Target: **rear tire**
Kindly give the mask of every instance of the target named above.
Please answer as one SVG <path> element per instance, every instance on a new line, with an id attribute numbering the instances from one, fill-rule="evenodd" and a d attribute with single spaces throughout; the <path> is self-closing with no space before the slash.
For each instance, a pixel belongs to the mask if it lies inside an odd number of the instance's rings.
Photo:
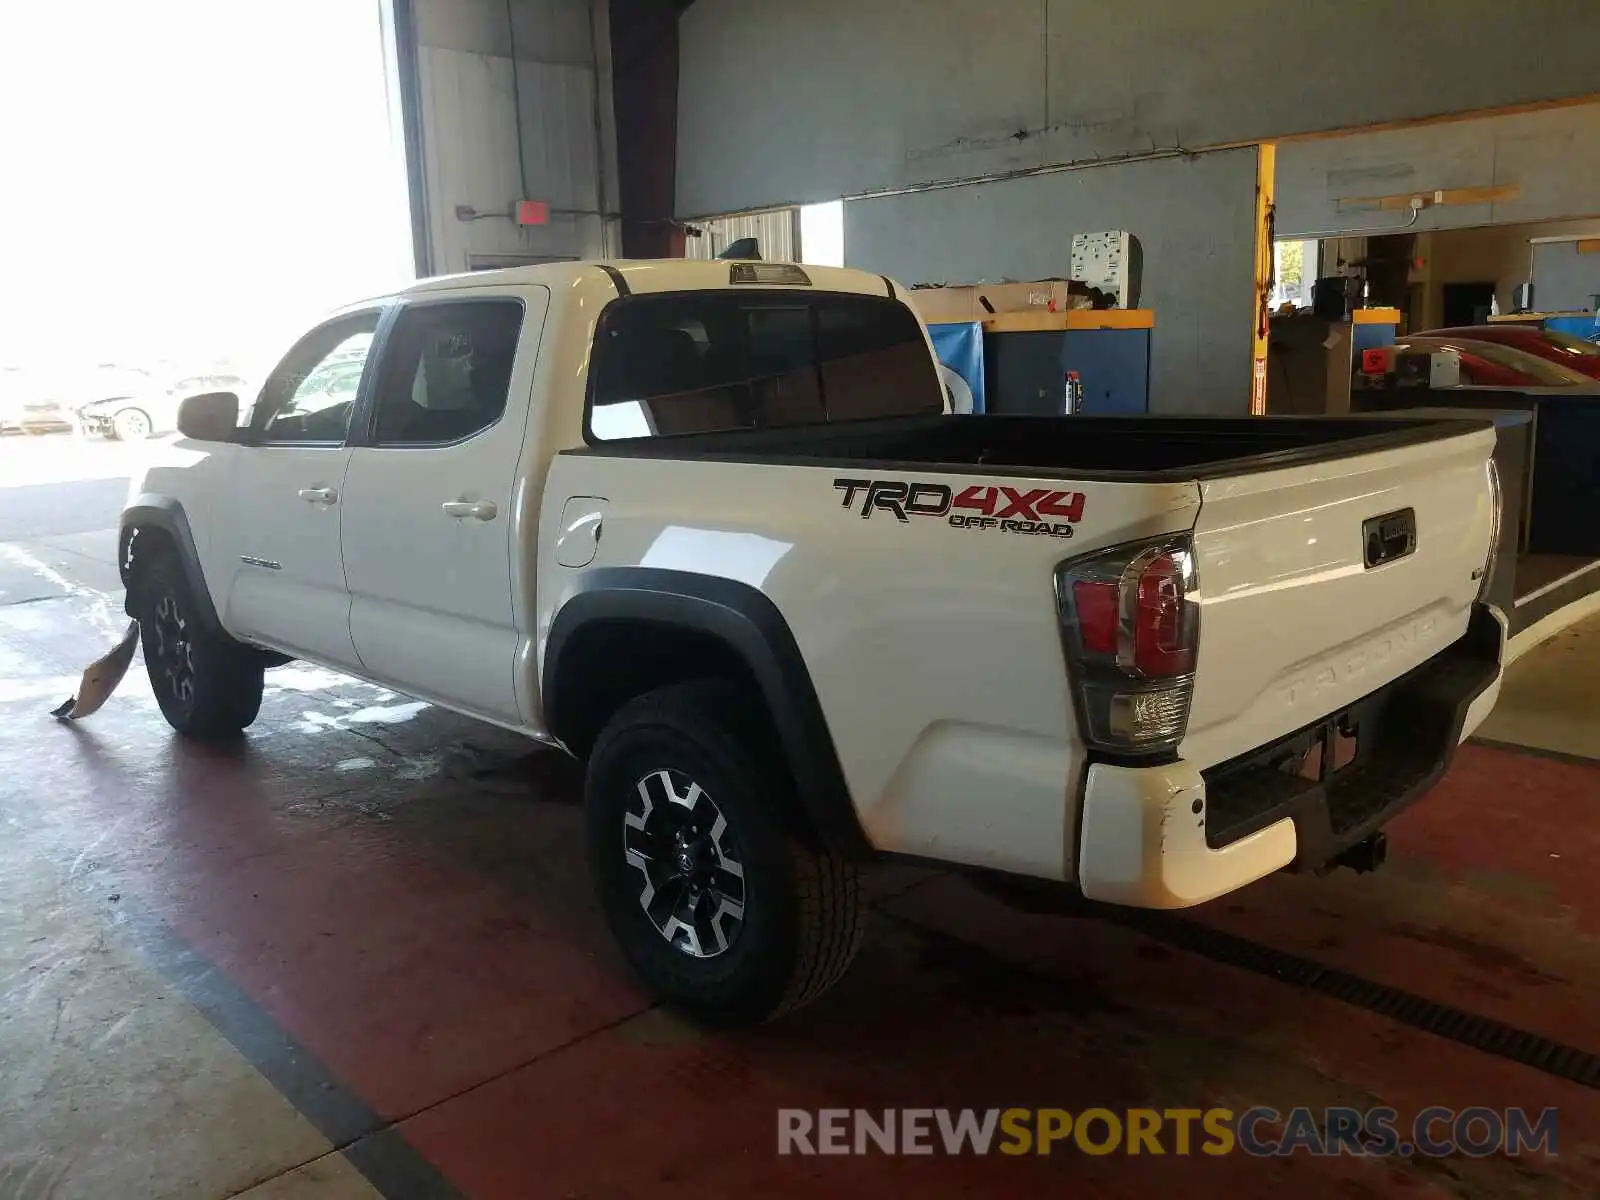
<path id="1" fill-rule="evenodd" d="M 201 625 L 195 598 L 179 563 L 169 552 L 152 562 L 139 579 L 136 606 L 146 667 L 155 696 L 167 722 L 181 734 L 206 741 L 236 737 L 257 718 L 264 687 L 262 659 L 257 652 Z"/>
<path id="2" fill-rule="evenodd" d="M 780 747 L 749 699 L 721 682 L 699 682 L 662 689 L 632 701 L 618 711 L 596 741 L 586 776 L 587 848 L 595 886 L 610 928 L 631 965 L 651 990 L 696 1019 L 717 1026 L 739 1026 L 777 1017 L 820 996 L 843 975 L 859 945 L 862 913 L 858 868 L 837 854 L 810 845 L 795 826 L 793 787 Z"/>

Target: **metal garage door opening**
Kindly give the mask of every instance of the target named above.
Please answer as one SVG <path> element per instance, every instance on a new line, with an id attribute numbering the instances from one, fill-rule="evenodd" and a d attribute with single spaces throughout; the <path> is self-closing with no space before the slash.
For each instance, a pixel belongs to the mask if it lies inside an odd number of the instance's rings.
<path id="1" fill-rule="evenodd" d="M 95 428 L 129 437 L 171 429 L 177 392 L 226 386 L 242 390 L 291 334 L 325 308 L 394 286 L 413 275 L 404 162 L 384 49 L 383 14 L 376 0 L 289 0 L 262 8 L 167 0 L 128 5 L 93 0 L 88 4 L 7 6 L 0 21 L 0 105 L 7 185 L 0 197 L 6 269 L 0 283 L 0 355 L 7 420 L 41 432 L 76 421 L 78 409 L 94 400 L 135 396 Z"/>

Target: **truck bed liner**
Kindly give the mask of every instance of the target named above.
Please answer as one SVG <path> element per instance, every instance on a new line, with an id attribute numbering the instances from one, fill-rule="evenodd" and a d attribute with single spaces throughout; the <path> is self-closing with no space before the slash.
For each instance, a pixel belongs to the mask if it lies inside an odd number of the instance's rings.
<path id="1" fill-rule="evenodd" d="M 982 474 L 1029 476 L 1064 474 L 1083 480 L 1168 482 L 1221 477 L 1289 467 L 1444 439 L 1489 428 L 1485 421 L 1383 417 L 1076 417 L 935 415 L 799 427 L 654 437 L 605 442 L 565 453 L 597 455 L 888 469 L 971 468 Z"/>

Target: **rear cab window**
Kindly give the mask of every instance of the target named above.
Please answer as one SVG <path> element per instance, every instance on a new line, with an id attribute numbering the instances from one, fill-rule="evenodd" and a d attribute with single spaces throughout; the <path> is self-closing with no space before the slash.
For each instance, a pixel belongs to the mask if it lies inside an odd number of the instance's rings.
<path id="1" fill-rule="evenodd" d="M 601 316 L 590 378 L 590 400 L 586 434 L 591 442 L 643 437 L 785 427 L 943 412 L 946 397 L 918 320 L 908 308 L 884 297 L 767 290 L 759 292 L 707 291 L 637 295 L 613 302 Z"/>

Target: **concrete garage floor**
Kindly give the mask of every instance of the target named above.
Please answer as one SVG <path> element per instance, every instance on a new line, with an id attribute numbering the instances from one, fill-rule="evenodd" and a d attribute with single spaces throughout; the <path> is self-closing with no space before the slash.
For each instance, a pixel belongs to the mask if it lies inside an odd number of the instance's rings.
<path id="1" fill-rule="evenodd" d="M 1015 915 L 948 875 L 897 868 L 878 877 L 866 944 L 849 977 L 818 1005 L 781 1024 L 733 1036 L 705 1036 L 648 1004 L 627 978 L 594 913 L 582 863 L 574 770 L 513 737 L 326 672 L 295 666 L 272 672 L 261 719 L 239 747 L 181 746 L 162 723 L 138 664 L 113 703 L 79 727 L 45 715 L 122 628 L 105 499 L 74 485 L 72 504 L 33 495 L 30 511 L 81 516 L 3 529 L 0 561 L 0 1197 L 570 1197 L 786 1195 L 873 1196 L 908 1185 L 924 1195 L 1142 1196 L 1154 1193 L 1319 1197 L 1574 1196 L 1600 1193 L 1600 1096 L 1568 1059 L 1516 1062 L 1514 1029 L 1600 1053 L 1600 887 L 1592 864 L 1600 857 L 1600 620 L 1573 631 L 1517 664 L 1492 733 L 1506 746 L 1468 746 L 1441 789 L 1393 826 L 1391 864 L 1376 876 L 1276 877 L 1216 905 L 1158 920 Z M 1560 1157 L 1414 1160 L 1091 1157 L 1072 1151 L 1045 1158 L 778 1158 L 777 1107 L 1228 1106 L 1560 1107 Z M 0 520 L 23 511 L 17 489 L 0 489 Z"/>
<path id="2" fill-rule="evenodd" d="M 1563 631 L 1529 652 L 1516 671 L 1503 686 L 1502 697 L 1494 713 L 1479 731 L 1480 738 L 1588 759 L 1600 759 L 1600 625 L 1592 619 Z"/>

